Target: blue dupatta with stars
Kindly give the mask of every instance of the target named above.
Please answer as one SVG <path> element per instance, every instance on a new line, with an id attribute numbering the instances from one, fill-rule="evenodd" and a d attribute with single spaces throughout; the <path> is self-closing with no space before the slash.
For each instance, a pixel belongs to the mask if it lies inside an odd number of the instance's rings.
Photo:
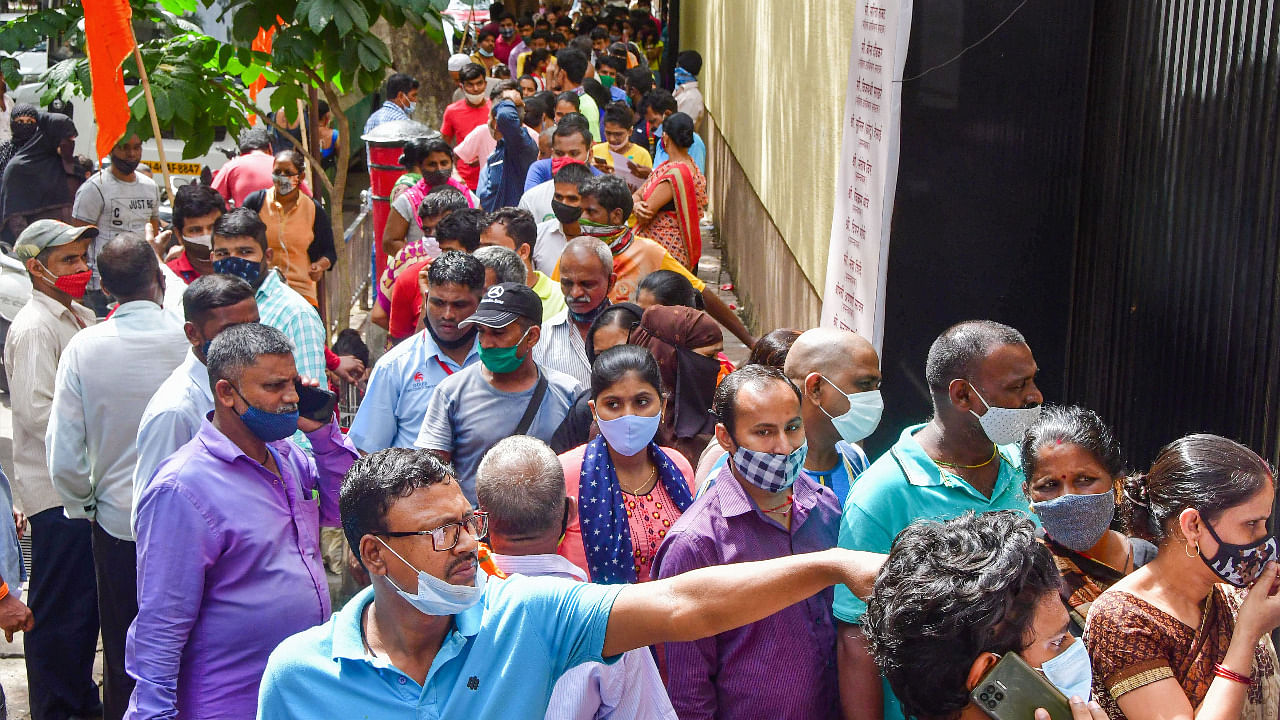
<path id="1" fill-rule="evenodd" d="M 579 512 L 585 553 L 592 583 L 604 584 L 635 583 L 637 578 L 633 561 L 633 547 L 625 503 L 625 495 L 622 491 L 603 434 L 588 442 L 581 469 L 579 492 Z M 693 499 L 684 476 L 657 444 L 651 442 L 646 451 L 657 466 L 658 478 L 678 509 L 682 512 L 688 508 Z"/>

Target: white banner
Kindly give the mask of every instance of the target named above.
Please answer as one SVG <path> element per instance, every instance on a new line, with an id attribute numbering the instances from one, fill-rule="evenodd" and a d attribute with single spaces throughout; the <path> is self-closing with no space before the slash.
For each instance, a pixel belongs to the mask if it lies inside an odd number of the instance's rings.
<path id="1" fill-rule="evenodd" d="M 857 17 L 853 34 L 844 113 L 842 117 L 843 131 L 821 324 L 859 333 L 882 350 L 886 275 L 892 215 L 898 168 L 901 85 L 910 31 L 912 0 L 858 0 Z"/>

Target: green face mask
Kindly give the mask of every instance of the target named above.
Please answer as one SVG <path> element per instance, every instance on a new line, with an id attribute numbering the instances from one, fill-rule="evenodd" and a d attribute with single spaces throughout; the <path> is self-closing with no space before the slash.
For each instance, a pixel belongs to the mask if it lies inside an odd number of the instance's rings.
<path id="1" fill-rule="evenodd" d="M 532 328 L 528 328 L 514 346 L 490 348 L 480 347 L 479 352 L 480 359 L 484 366 L 492 372 L 498 374 L 504 374 L 512 372 L 519 368 L 525 358 L 516 355 L 518 348 Z"/>
<path id="2" fill-rule="evenodd" d="M 611 88 L 614 84 L 615 80 L 614 76 L 600 74 L 598 77 L 602 85 L 607 89 Z"/>

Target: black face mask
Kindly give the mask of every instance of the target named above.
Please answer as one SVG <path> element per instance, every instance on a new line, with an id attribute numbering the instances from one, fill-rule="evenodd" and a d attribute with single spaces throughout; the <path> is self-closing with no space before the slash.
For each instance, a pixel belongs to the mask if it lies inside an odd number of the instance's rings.
<path id="1" fill-rule="evenodd" d="M 29 140 L 35 135 L 38 125 L 34 123 L 11 122 L 11 132 L 14 145 L 19 147 Z"/>
<path id="2" fill-rule="evenodd" d="M 423 179 L 429 187 L 434 187 L 445 184 L 450 178 L 450 173 L 445 171 L 435 170 L 437 171 L 425 171 L 422 173 Z"/>
<path id="3" fill-rule="evenodd" d="M 113 168 L 123 175 L 132 174 L 139 165 L 139 161 L 132 161 L 123 159 L 112 155 L 110 158 Z"/>
<path id="4" fill-rule="evenodd" d="M 559 201 L 553 200 L 551 204 L 553 212 L 558 221 L 563 224 L 571 224 L 577 222 L 580 218 L 583 212 L 582 208 L 568 205 Z"/>
<path id="5" fill-rule="evenodd" d="M 461 337 L 452 341 L 446 340 L 440 337 L 428 319 L 425 323 L 427 330 L 435 344 L 442 349 L 447 350 L 452 350 L 467 346 L 472 344 L 478 331 L 478 326 L 472 325 L 469 331 Z"/>

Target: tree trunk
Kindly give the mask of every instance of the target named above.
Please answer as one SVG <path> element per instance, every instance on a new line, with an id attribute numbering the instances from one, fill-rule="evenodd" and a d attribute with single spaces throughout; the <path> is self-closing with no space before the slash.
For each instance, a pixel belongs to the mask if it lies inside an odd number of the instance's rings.
<path id="1" fill-rule="evenodd" d="M 435 128 L 440 127 L 444 109 L 452 100 L 452 95 L 457 86 L 449 76 L 447 68 L 449 53 L 446 45 L 432 41 L 422 32 L 407 26 L 399 27 L 390 27 L 383 18 L 372 26 L 371 31 L 388 45 L 392 61 L 391 66 L 393 71 L 409 74 L 420 82 L 418 105 L 412 118 Z"/>

